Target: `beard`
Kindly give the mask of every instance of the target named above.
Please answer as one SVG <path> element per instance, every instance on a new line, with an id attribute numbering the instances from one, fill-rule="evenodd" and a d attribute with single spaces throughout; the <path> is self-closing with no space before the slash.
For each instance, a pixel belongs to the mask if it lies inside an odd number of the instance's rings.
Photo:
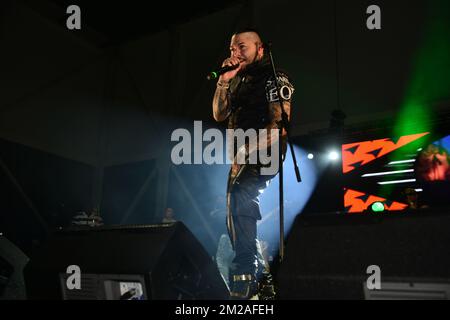
<path id="1" fill-rule="evenodd" d="M 253 65 L 263 59 L 261 58 L 263 57 L 259 57 L 257 52 L 256 52 L 253 57 L 253 58 L 245 60 L 245 64 L 241 67 L 240 71 L 242 71 Z"/>

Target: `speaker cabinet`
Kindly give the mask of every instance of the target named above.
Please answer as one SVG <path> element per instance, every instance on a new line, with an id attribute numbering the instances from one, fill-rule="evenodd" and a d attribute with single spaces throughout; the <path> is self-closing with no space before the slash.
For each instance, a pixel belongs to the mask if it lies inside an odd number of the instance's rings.
<path id="1" fill-rule="evenodd" d="M 58 232 L 32 256 L 24 271 L 27 293 L 29 299 L 140 299 L 167 300 L 228 299 L 228 290 L 215 264 L 195 237 L 181 222 L 171 224 L 132 226 L 104 227 L 83 230 Z M 77 275 L 82 275 L 79 279 L 77 288 Z"/>
<path id="2" fill-rule="evenodd" d="M 377 214 L 365 214 L 301 215 L 297 217 L 287 240 L 285 258 L 278 271 L 276 277 L 279 288 L 279 298 L 284 299 L 339 299 L 404 298 L 413 297 L 425 299 L 430 296 L 424 288 L 432 289 L 434 285 L 440 293 L 432 297 L 448 298 L 448 285 L 450 281 L 450 212 L 431 210 L 419 211 L 406 211 Z M 375 283 L 375 271 L 367 269 L 371 266 L 379 267 L 379 277 L 382 289 L 374 289 L 366 283 Z M 405 286 L 411 289 L 411 295 L 407 293 Z"/>

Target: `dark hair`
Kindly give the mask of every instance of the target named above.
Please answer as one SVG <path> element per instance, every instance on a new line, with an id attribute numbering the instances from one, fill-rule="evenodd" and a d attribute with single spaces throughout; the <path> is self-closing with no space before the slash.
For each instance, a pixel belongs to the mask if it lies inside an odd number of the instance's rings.
<path id="1" fill-rule="evenodd" d="M 251 32 L 256 33 L 260 38 L 262 43 L 263 41 L 263 37 L 260 31 L 255 28 L 251 27 L 245 27 L 243 28 L 237 29 L 233 34 L 233 35 L 237 35 L 242 33 Z"/>
<path id="2" fill-rule="evenodd" d="M 247 27 L 239 29 L 234 33 L 233 32 L 233 36 L 243 33 L 250 32 L 256 33 L 258 36 L 260 40 L 260 46 L 262 46 L 265 50 L 266 46 L 266 45 L 263 39 L 263 37 L 259 31 L 255 28 L 250 27 Z"/>

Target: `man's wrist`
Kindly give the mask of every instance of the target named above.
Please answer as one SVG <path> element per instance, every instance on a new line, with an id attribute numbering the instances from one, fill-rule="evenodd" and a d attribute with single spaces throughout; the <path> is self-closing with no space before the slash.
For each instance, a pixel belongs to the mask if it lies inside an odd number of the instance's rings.
<path id="1" fill-rule="evenodd" d="M 220 88 L 227 89 L 230 87 L 230 82 L 228 81 L 219 80 L 218 82 L 217 80 L 216 86 Z"/>

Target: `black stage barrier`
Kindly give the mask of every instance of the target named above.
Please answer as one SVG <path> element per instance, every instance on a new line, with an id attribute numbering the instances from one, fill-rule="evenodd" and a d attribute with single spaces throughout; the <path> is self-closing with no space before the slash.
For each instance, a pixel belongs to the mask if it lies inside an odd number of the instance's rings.
<path id="1" fill-rule="evenodd" d="M 27 294 L 29 299 L 115 299 L 183 300 L 228 299 L 228 290 L 215 264 L 202 246 L 192 234 L 181 222 L 171 224 L 132 226 L 102 227 L 92 229 L 58 232 L 32 256 L 24 271 Z M 77 274 L 80 280 L 77 286 Z"/>
<path id="2" fill-rule="evenodd" d="M 446 208 L 412 211 L 352 214 L 298 215 L 287 239 L 285 259 L 279 268 L 276 277 L 280 299 L 450 299 L 450 210 Z M 381 287 L 375 287 L 377 276 Z M 375 270 L 379 266 L 379 272 Z"/>

